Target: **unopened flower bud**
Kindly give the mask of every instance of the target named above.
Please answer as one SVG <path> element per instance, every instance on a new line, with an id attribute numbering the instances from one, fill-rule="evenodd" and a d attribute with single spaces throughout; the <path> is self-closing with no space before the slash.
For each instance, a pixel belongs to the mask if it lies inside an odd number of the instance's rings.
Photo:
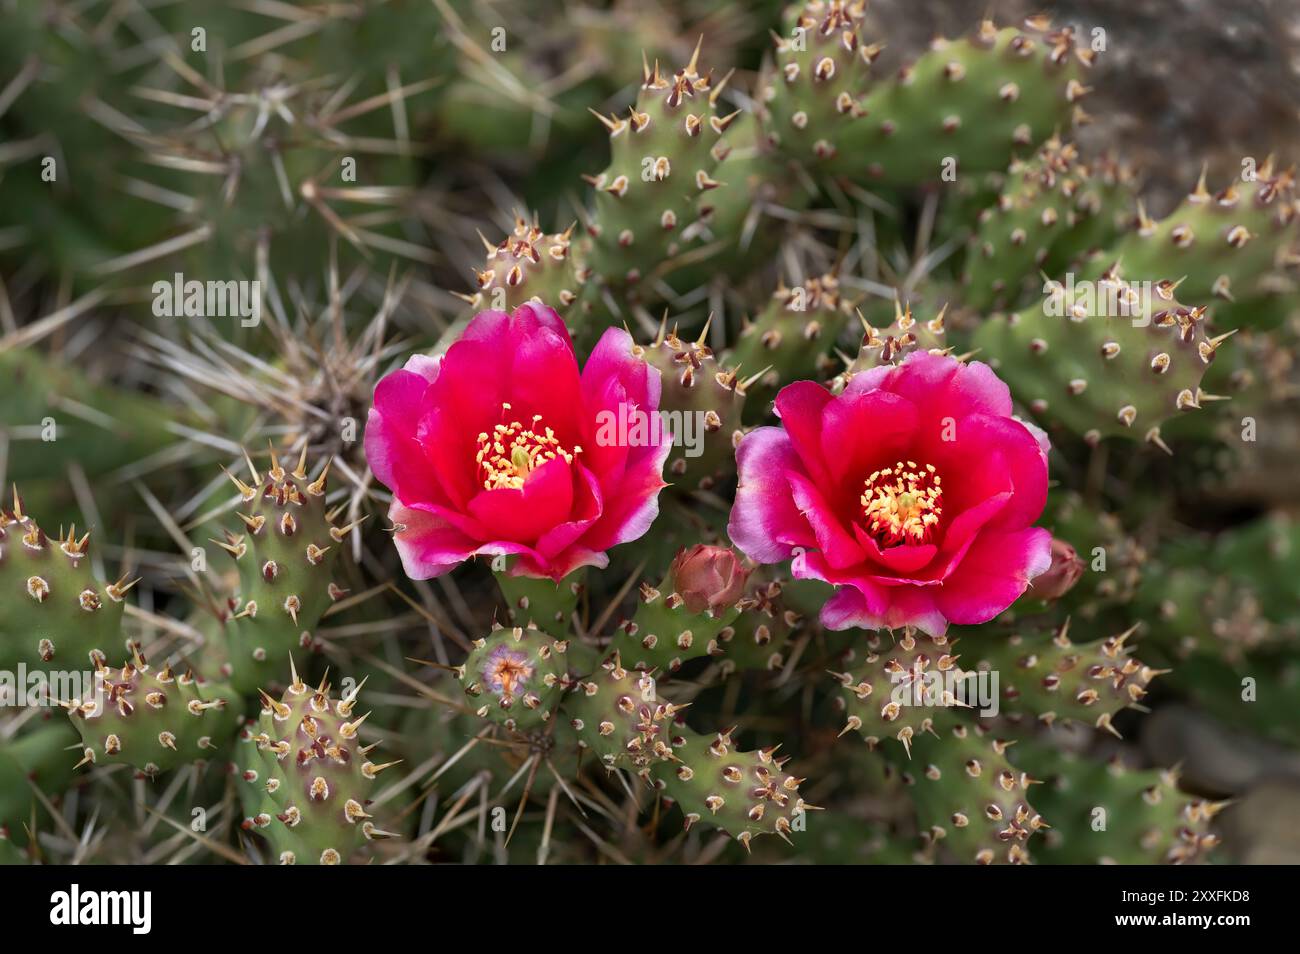
<path id="1" fill-rule="evenodd" d="M 674 592 L 681 596 L 688 611 L 695 614 L 709 609 L 716 614 L 723 609 L 736 603 L 742 595 L 750 570 L 743 566 L 739 557 L 730 548 L 698 544 L 693 547 L 681 550 L 674 559 L 670 569 L 671 584 Z"/>
<path id="2" fill-rule="evenodd" d="M 1030 585 L 1030 594 L 1040 600 L 1051 601 L 1059 599 L 1072 589 L 1084 572 L 1085 564 L 1071 544 L 1054 537 L 1051 543 L 1051 563 L 1049 569 L 1033 579 Z"/>

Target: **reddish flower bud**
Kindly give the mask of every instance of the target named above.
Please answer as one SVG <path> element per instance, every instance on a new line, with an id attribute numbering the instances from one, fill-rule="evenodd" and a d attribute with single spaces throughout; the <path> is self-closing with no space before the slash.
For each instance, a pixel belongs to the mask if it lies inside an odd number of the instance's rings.
<path id="1" fill-rule="evenodd" d="M 1046 601 L 1051 601 L 1059 599 L 1072 589 L 1084 572 L 1085 564 L 1071 544 L 1054 537 L 1051 542 L 1051 563 L 1049 569 L 1032 580 L 1030 584 L 1030 595 Z"/>
<path id="2" fill-rule="evenodd" d="M 743 566 L 739 558 L 730 548 L 699 544 L 678 553 L 670 567 L 670 578 L 673 589 L 683 600 L 688 611 L 696 614 L 710 609 L 716 614 L 723 609 L 736 603 L 743 593 L 750 570 Z"/>

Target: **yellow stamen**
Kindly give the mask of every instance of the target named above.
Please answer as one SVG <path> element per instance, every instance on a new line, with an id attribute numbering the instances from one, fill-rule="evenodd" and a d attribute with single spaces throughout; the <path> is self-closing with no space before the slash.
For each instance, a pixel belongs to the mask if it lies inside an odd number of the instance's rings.
<path id="1" fill-rule="evenodd" d="M 865 480 L 865 489 L 860 498 L 865 530 L 884 547 L 906 544 L 922 544 L 932 542 L 943 511 L 941 479 L 933 465 L 919 466 L 913 461 L 901 462 L 874 472 Z"/>
<path id="2" fill-rule="evenodd" d="M 560 458 L 571 464 L 576 454 L 582 451 L 578 446 L 571 451 L 563 447 L 551 428 L 543 426 L 541 415 L 533 415 L 529 428 L 517 420 L 504 423 L 510 405 L 503 402 L 503 423 L 495 425 L 491 433 L 481 432 L 477 438 L 478 449 L 476 459 L 485 489 L 521 489 L 530 473 L 551 460 Z"/>

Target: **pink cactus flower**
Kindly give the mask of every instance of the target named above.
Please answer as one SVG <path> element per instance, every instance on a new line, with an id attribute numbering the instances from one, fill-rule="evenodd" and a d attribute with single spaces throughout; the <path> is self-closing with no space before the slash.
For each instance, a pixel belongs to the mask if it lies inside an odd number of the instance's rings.
<path id="1" fill-rule="evenodd" d="M 551 308 L 529 302 L 510 315 L 492 310 L 478 314 L 443 357 L 416 356 L 378 383 L 365 434 L 365 454 L 376 477 L 394 493 L 389 518 L 397 528 L 394 538 L 407 575 L 418 580 L 441 575 L 474 555 L 516 555 L 515 573 L 558 580 L 583 565 L 607 566 L 609 547 L 641 537 L 656 517 L 669 440 L 653 435 L 634 446 L 597 440 L 598 418 L 623 406 L 652 414 L 659 408 L 660 374 L 634 355 L 632 339 L 624 329 L 607 329 L 581 372 L 567 328 Z"/>
<path id="2" fill-rule="evenodd" d="M 1046 503 L 1048 441 L 1042 432 L 1013 418 L 1009 389 L 986 365 L 918 351 L 899 364 L 857 374 L 838 397 L 813 382 L 797 382 L 781 390 L 774 403 L 782 425 L 752 430 L 738 448 L 739 485 L 728 528 L 733 541 L 753 560 L 773 564 L 793 557 L 792 575 L 833 583 L 838 590 L 821 611 L 822 624 L 833 629 L 914 627 L 938 636 L 950 624 L 976 624 L 992 619 L 1008 607 L 1051 562 L 1051 533 L 1033 526 Z"/>

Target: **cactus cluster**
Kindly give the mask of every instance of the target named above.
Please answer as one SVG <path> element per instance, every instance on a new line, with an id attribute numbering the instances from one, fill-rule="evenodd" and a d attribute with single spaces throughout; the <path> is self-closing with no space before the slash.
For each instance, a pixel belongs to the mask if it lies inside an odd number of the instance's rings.
<path id="1" fill-rule="evenodd" d="M 798 793 L 802 779 L 783 771 L 788 758 L 775 756 L 775 746 L 753 751 L 738 750 L 732 737 L 734 729 L 707 735 L 679 724 L 684 706 L 660 699 L 654 679 L 647 673 L 625 669 L 617 654 L 601 662 L 588 679 L 579 683 L 570 711 L 580 745 L 592 752 L 608 770 L 623 770 L 651 785 L 680 807 L 686 829 L 701 821 L 726 831 L 748 849 L 754 836 L 765 833 L 787 836 L 811 808 Z"/>
<path id="2" fill-rule="evenodd" d="M 1117 265 L 1105 271 L 1093 290 L 1082 293 L 1055 282 L 1048 285 L 1046 302 L 985 325 L 975 336 L 976 345 L 1004 354 L 997 367 L 1024 394 L 1031 412 L 1046 423 L 1060 425 L 1094 444 L 1107 435 L 1138 434 L 1148 443 L 1165 448 L 1160 426 L 1171 417 L 1198 409 L 1212 398 L 1199 385 L 1229 331 L 1212 337 L 1204 332 L 1205 305 L 1188 307 L 1177 299 L 1178 283 L 1163 278 L 1144 290 L 1121 278 Z"/>
<path id="3" fill-rule="evenodd" d="M 9 670 L 22 663 L 30 670 L 69 670 L 101 667 L 110 655 L 124 651 L 120 633 L 124 598 L 134 584 L 125 577 L 108 584 L 94 578 L 89 557 L 89 532 L 77 536 L 75 525 L 52 539 L 24 509 L 16 486 L 10 509 L 0 509 L 0 579 L 4 580 L 5 608 L 0 617 L 0 661 Z"/>
<path id="4" fill-rule="evenodd" d="M 740 429 L 748 381 L 739 377 L 740 366 L 725 370 L 707 344 L 708 321 L 696 341 L 682 340 L 675 329 L 669 332 L 664 321 L 654 341 L 641 352 L 648 363 L 660 371 L 662 389 L 660 404 L 661 410 L 702 424 L 702 433 L 694 435 L 698 444 L 689 454 L 684 440 L 676 440 L 667 468 L 675 486 L 684 492 L 700 489 L 711 489 L 726 471 L 728 457 L 732 457 Z"/>
<path id="5" fill-rule="evenodd" d="M 1255 855 L 1222 819 L 1300 744 L 1295 451 L 1300 435 L 1295 171 L 1204 135 L 1190 167 L 1168 147 L 1168 124 L 1107 93 L 1136 57 L 1109 66 L 1105 46 L 1140 42 L 1116 25 L 980 19 L 919 49 L 888 6 L 853 0 L 615 2 L 442 0 L 354 5 L 0 4 L 0 485 L 18 485 L 0 512 L 0 862 L 389 864 L 464 863 L 1190 863 Z M 193 280 L 208 287 L 176 316 L 153 289 Z M 1224 768 L 1209 756 L 1230 749 L 1259 771 Z"/>
<path id="6" fill-rule="evenodd" d="M 134 767 L 144 777 L 152 779 L 161 771 L 208 758 L 208 753 L 219 750 L 215 740 L 223 740 L 233 730 L 237 703 L 228 687 L 208 685 L 188 671 L 177 675 L 168 665 L 155 672 L 138 651 L 119 670 L 101 666 L 97 674 L 103 686 L 96 686 L 97 698 L 68 704 L 83 744 L 83 764 L 126 764 Z"/>
<path id="7" fill-rule="evenodd" d="M 377 744 L 361 745 L 360 730 L 369 715 L 355 712 L 359 688 L 335 699 L 325 681 L 313 690 L 294 673 L 287 689 L 279 701 L 263 692 L 260 716 L 241 731 L 235 765 L 246 788 L 241 791 L 241 801 L 248 811 L 243 829 L 264 836 L 279 864 L 315 863 L 333 865 L 348 863 L 368 842 L 395 836 L 379 827 L 370 811 L 380 773 L 396 763 L 377 763 L 370 758 Z"/>
<path id="8" fill-rule="evenodd" d="M 239 570 L 238 611 L 227 616 L 218 671 L 242 692 L 249 692 L 268 679 L 279 678 L 292 651 L 312 647 L 312 633 L 325 610 L 348 592 L 332 578 L 342 544 L 360 521 L 340 527 L 333 522 L 338 513 L 326 504 L 328 462 L 313 481 L 308 479 L 306 447 L 293 471 L 286 471 L 271 448 L 269 469 L 262 475 L 248 458 L 251 485 L 227 471 L 246 510 L 237 510 L 243 532 L 224 531 L 224 539 L 212 541 L 236 561 Z"/>

